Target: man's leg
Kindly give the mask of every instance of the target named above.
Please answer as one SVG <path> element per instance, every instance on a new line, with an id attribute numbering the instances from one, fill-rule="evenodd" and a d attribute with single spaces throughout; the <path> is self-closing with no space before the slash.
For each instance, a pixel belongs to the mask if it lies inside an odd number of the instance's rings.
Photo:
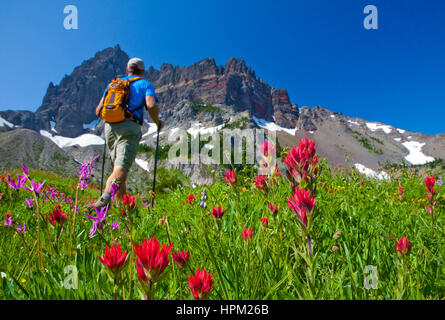
<path id="1" fill-rule="evenodd" d="M 114 181 L 120 186 L 115 195 L 115 199 L 120 199 L 120 197 L 126 193 L 126 179 L 129 171 L 122 166 L 115 166 L 113 170 L 112 174 L 108 177 L 104 191 L 100 198 L 94 205 L 97 209 L 107 205 L 111 200 L 111 186 Z"/>

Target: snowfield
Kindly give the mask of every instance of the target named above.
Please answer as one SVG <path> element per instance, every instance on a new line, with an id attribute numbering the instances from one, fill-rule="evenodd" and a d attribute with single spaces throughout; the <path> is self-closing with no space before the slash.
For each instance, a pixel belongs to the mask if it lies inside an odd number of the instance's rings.
<path id="1" fill-rule="evenodd" d="M 86 147 L 92 145 L 102 145 L 106 142 L 102 138 L 93 134 L 84 134 L 76 138 L 70 138 L 61 136 L 53 135 L 47 131 L 43 130 L 40 130 L 40 134 L 45 137 L 49 138 L 61 148 L 63 148 L 78 145 L 81 147 Z"/>
<path id="2" fill-rule="evenodd" d="M 428 163 L 434 161 L 435 159 L 422 153 L 422 148 L 425 144 L 426 143 L 421 143 L 414 141 L 409 141 L 402 143 L 402 145 L 409 150 L 409 154 L 404 158 L 409 162 L 414 165 L 420 165 Z"/>
<path id="3" fill-rule="evenodd" d="M 150 172 L 149 167 L 149 165 L 147 161 L 140 159 L 136 158 L 135 160 L 136 164 L 140 166 L 143 169 L 148 172 Z"/>
<path id="4" fill-rule="evenodd" d="M 9 126 L 7 127 L 13 128 L 14 126 L 13 124 L 7 121 L 1 117 L 0 118 L 0 127 Z"/>
<path id="5" fill-rule="evenodd" d="M 356 121 L 348 120 L 349 123 L 356 125 L 361 125 Z"/>
<path id="6" fill-rule="evenodd" d="M 389 178 L 388 174 L 384 171 L 382 171 L 379 173 L 377 173 L 373 170 L 361 164 L 357 163 L 354 166 L 359 172 L 365 174 L 367 177 L 372 178 L 376 178 L 379 180 L 385 180 L 389 179 Z"/>
<path id="7" fill-rule="evenodd" d="M 152 123 L 145 121 L 149 126 L 149 127 L 148 131 L 141 137 L 145 137 L 152 134 L 157 132 L 157 127 L 155 123 Z"/>
<path id="8" fill-rule="evenodd" d="M 264 119 L 258 118 L 254 116 L 252 116 L 252 118 L 257 125 L 262 128 L 267 130 L 274 131 L 284 131 L 291 135 L 295 136 L 297 129 L 298 128 L 292 129 L 290 129 L 282 127 L 277 125 L 273 122 L 269 122 Z"/>
<path id="9" fill-rule="evenodd" d="M 388 134 L 392 132 L 392 128 L 390 126 L 386 125 L 380 125 L 376 123 L 366 123 L 367 127 L 372 131 L 376 131 L 380 129 L 384 131 L 387 135 Z"/>
<path id="10" fill-rule="evenodd" d="M 100 120 L 101 119 L 96 119 L 98 120 L 95 120 L 87 124 L 83 124 L 83 129 L 86 130 L 94 130 L 99 122 Z"/>
<path id="11" fill-rule="evenodd" d="M 204 127 L 203 128 L 201 123 L 196 123 L 192 125 L 193 126 L 186 131 L 192 135 L 192 137 L 193 137 L 197 136 L 198 133 L 202 135 L 207 134 L 212 134 L 222 129 L 224 125 L 220 125 L 215 127 L 211 127 L 207 128 Z"/>

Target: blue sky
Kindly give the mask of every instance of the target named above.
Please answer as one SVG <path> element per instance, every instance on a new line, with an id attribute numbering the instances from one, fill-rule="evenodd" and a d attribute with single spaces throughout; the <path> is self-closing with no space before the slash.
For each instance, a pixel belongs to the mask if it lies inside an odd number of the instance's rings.
<path id="1" fill-rule="evenodd" d="M 117 44 L 130 56 L 140 56 L 149 65 L 159 68 L 162 63 L 184 66 L 208 57 L 214 57 L 218 65 L 223 65 L 231 57 L 243 58 L 256 72 L 258 76 L 276 88 L 287 88 L 292 101 L 301 106 L 322 106 L 330 110 L 372 121 L 378 121 L 411 131 L 432 134 L 445 133 L 445 25 L 443 21 L 445 2 L 433 0 L 335 0 L 286 1 L 238 0 L 213 1 L 205 0 L 176 1 L 132 0 L 70 0 L 66 1 L 13 1 L 3 3 L 0 13 L 0 65 L 3 75 L 0 79 L 0 110 L 13 109 L 36 110 L 40 105 L 50 81 L 57 83 L 83 61 L 90 58 L 98 51 Z M 379 13 L 379 30 L 367 30 L 363 27 L 364 7 L 369 4 L 376 5 Z M 79 15 L 79 30 L 64 30 L 64 7 L 71 4 L 77 6 Z"/>

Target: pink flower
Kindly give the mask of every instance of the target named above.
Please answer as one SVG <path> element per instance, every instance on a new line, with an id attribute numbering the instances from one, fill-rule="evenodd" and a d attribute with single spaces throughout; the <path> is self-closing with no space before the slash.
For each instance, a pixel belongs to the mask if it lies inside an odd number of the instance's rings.
<path id="1" fill-rule="evenodd" d="M 190 253 L 191 252 L 186 252 L 183 250 L 180 252 L 172 253 L 172 256 L 174 260 L 180 268 L 183 268 L 189 259 Z"/>
<path id="2" fill-rule="evenodd" d="M 287 198 L 288 206 L 294 213 L 299 221 L 307 228 L 308 222 L 308 215 L 313 209 L 316 203 L 316 199 L 311 197 L 311 194 L 309 190 L 300 189 L 298 185 L 293 196 L 292 194 L 291 198 Z"/>
<path id="3" fill-rule="evenodd" d="M 193 203 L 192 203 L 195 198 L 196 200 L 196 196 L 192 195 L 194 194 L 189 194 L 187 200 L 186 198 L 186 202 L 188 202 L 192 207 L 193 205 Z"/>
<path id="4" fill-rule="evenodd" d="M 253 229 L 251 228 L 245 228 L 241 234 L 245 241 L 251 240 L 252 238 L 253 233 Z"/>
<path id="5" fill-rule="evenodd" d="M 315 141 L 309 140 L 306 137 L 300 141 L 297 148 L 293 147 L 287 154 L 283 160 L 286 164 L 288 168 L 286 174 L 289 180 L 295 185 L 303 179 L 310 183 L 317 175 L 318 171 L 317 167 L 318 161 L 318 156 L 315 155 Z"/>
<path id="6" fill-rule="evenodd" d="M 219 204 L 218 208 L 213 208 L 210 213 L 213 217 L 215 219 L 221 219 L 223 216 L 225 212 L 225 209 L 222 209 L 221 205 Z"/>
<path id="7" fill-rule="evenodd" d="M 195 271 L 195 275 L 191 275 L 188 280 L 190 289 L 193 295 L 196 300 L 202 300 L 206 298 L 213 287 L 214 283 L 212 280 L 212 274 L 210 271 L 207 275 L 207 272 L 204 268 L 201 272 L 199 268 Z"/>
<path id="8" fill-rule="evenodd" d="M 102 257 L 99 256 L 99 260 L 114 277 L 118 274 L 124 269 L 128 262 L 127 257 L 127 253 L 121 249 L 120 244 L 117 245 L 113 244 L 109 249 L 107 245 L 105 247 L 105 251 Z"/>
<path id="9" fill-rule="evenodd" d="M 273 216 L 276 216 L 278 212 L 278 207 L 274 202 L 273 205 L 270 201 L 268 205 L 271 212 Z"/>
<path id="10" fill-rule="evenodd" d="M 147 279 L 148 277 L 154 282 L 156 282 L 169 263 L 169 254 L 172 247 L 174 243 L 163 245 L 161 249 L 161 246 L 156 237 L 153 237 L 148 240 L 144 239 L 140 245 L 134 245 L 134 251 L 137 257 L 136 260 L 136 265 L 139 270 L 137 270 L 140 279 L 143 280 Z"/>
<path id="11" fill-rule="evenodd" d="M 257 176 L 253 181 L 258 189 L 263 190 L 267 193 L 268 189 L 267 184 L 267 177 L 263 175 L 257 175 Z"/>
<path id="12" fill-rule="evenodd" d="M 269 220 L 267 217 L 264 217 L 260 219 L 261 222 L 264 228 L 266 228 L 268 226 Z"/>
<path id="13" fill-rule="evenodd" d="M 228 185 L 232 185 L 236 184 L 237 180 L 237 178 L 235 172 L 231 170 L 230 170 L 225 173 L 225 177 L 224 179 Z"/>
<path id="14" fill-rule="evenodd" d="M 403 256 L 407 255 L 410 250 L 412 246 L 409 242 L 409 239 L 405 237 L 403 237 L 398 240 L 396 240 L 396 244 L 395 249 Z"/>
<path id="15" fill-rule="evenodd" d="M 435 194 L 434 185 L 435 187 L 435 177 L 433 176 L 434 177 L 427 176 L 425 179 L 425 185 L 429 194 L 432 196 Z"/>
<path id="16" fill-rule="evenodd" d="M 264 144 L 260 145 L 259 148 L 261 152 L 265 157 L 269 157 L 269 155 L 277 153 L 276 152 L 276 147 L 274 143 L 266 140 L 265 139 Z"/>

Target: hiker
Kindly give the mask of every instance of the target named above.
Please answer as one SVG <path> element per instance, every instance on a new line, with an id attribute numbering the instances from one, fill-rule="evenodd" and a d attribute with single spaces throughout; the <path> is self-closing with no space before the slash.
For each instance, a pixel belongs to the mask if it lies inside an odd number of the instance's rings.
<path id="1" fill-rule="evenodd" d="M 113 163 L 113 169 L 112 174 L 108 177 L 103 194 L 93 205 L 95 207 L 99 209 L 107 205 L 111 200 L 111 186 L 114 180 L 119 186 L 115 196 L 119 199 L 122 195 L 126 194 L 126 181 L 128 173 L 136 157 L 140 140 L 142 136 L 141 130 L 141 126 L 143 122 L 143 107 L 145 107 L 160 131 L 163 127 L 163 123 L 159 118 L 159 113 L 157 105 L 158 100 L 153 85 L 144 79 L 145 67 L 144 62 L 138 58 L 133 58 L 128 61 L 126 71 L 128 76 L 114 80 L 108 85 L 106 90 L 96 109 L 96 115 L 105 121 L 104 127 L 106 144 Z"/>

